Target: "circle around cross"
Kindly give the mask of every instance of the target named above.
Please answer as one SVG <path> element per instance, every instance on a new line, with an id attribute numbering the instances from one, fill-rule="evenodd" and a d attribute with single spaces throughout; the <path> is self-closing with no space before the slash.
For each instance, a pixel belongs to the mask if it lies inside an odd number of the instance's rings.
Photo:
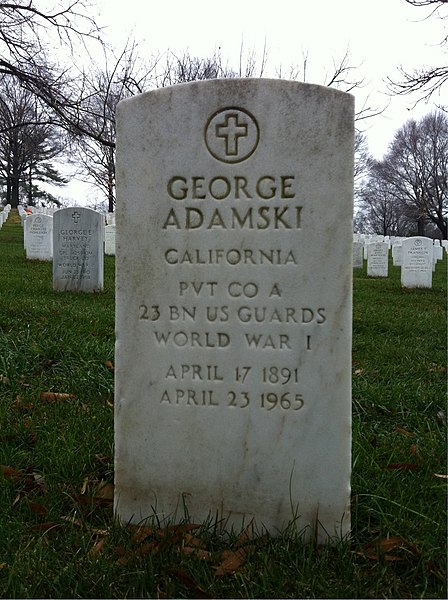
<path id="1" fill-rule="evenodd" d="M 246 110 L 236 107 L 229 107 L 219 110 L 212 114 L 207 123 L 205 129 L 205 143 L 211 155 L 219 161 L 232 164 L 242 162 L 251 156 L 257 147 L 259 140 L 259 127 L 255 118 Z"/>

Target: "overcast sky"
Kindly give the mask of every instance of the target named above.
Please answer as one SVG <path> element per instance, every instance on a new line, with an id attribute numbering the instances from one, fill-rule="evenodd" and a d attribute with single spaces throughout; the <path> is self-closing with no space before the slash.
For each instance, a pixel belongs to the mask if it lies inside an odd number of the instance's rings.
<path id="1" fill-rule="evenodd" d="M 303 55 L 307 55 L 307 82 L 323 84 L 332 71 L 334 61 L 338 62 L 346 52 L 350 53 L 350 65 L 356 67 L 352 76 L 358 80 L 364 80 L 364 88 L 354 91 L 358 111 L 365 103 L 374 108 L 385 108 L 384 113 L 357 125 L 366 130 L 370 152 L 377 158 L 382 158 L 395 131 L 410 117 L 418 118 L 432 110 L 437 102 L 448 104 L 448 97 L 436 97 L 428 106 L 421 102 L 413 109 L 417 96 L 399 98 L 388 95 L 385 81 L 387 77 L 398 77 L 397 68 L 401 65 L 409 70 L 427 65 L 445 65 L 447 58 L 439 44 L 444 35 L 443 22 L 435 17 L 424 19 L 431 11 L 427 8 L 414 8 L 402 0 L 272 0 L 268 2 L 261 0 L 115 0 L 96 0 L 99 24 L 105 27 L 104 36 L 119 49 L 123 47 L 128 37 L 137 41 L 142 53 L 151 56 L 170 50 L 178 54 L 188 50 L 192 56 L 210 57 L 218 47 L 231 68 L 237 69 L 242 46 L 246 52 L 254 51 L 261 61 L 264 46 L 267 52 L 267 68 L 264 76 L 276 76 L 280 66 L 286 78 L 291 67 L 303 65 Z"/>

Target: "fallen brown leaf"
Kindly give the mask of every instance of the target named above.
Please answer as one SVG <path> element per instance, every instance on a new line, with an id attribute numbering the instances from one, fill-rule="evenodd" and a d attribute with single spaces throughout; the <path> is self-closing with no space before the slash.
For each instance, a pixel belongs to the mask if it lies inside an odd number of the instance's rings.
<path id="1" fill-rule="evenodd" d="M 98 485 L 95 491 L 93 498 L 95 500 L 99 500 L 108 501 L 112 502 L 114 498 L 114 484 L 106 481 L 101 481 Z"/>
<path id="2" fill-rule="evenodd" d="M 413 437 L 414 435 L 414 434 L 405 429 L 400 427 L 397 427 L 393 430 L 396 432 L 408 437 Z"/>
<path id="3" fill-rule="evenodd" d="M 132 541 L 136 543 L 140 543 L 142 542 L 150 536 L 154 534 L 156 530 L 154 528 L 146 526 L 139 526 L 132 536 Z M 133 527 L 135 526 L 130 526 Z"/>
<path id="4" fill-rule="evenodd" d="M 85 477 L 80 493 L 82 495 L 84 495 L 86 493 L 88 484 L 89 482 L 89 478 L 87 477 Z"/>
<path id="5" fill-rule="evenodd" d="M 235 545 L 237 548 L 243 545 L 246 541 L 250 540 L 253 536 L 253 518 L 241 533 L 239 536 L 237 541 Z"/>
<path id="6" fill-rule="evenodd" d="M 99 554 L 103 549 L 106 543 L 106 538 L 102 538 L 96 542 L 90 551 L 89 554 L 94 556 Z"/>
<path id="7" fill-rule="evenodd" d="M 0 465 L 0 471 L 5 477 L 10 478 L 19 479 L 22 477 L 22 473 L 19 471 L 11 467 L 3 465 Z"/>
<path id="8" fill-rule="evenodd" d="M 406 541 L 400 536 L 393 536 L 388 538 L 384 538 L 364 545 L 356 551 L 356 554 L 363 556 L 372 560 L 378 560 L 381 558 L 390 562 L 403 560 L 403 558 L 393 555 L 387 554 L 388 552 L 406 545 Z"/>
<path id="9" fill-rule="evenodd" d="M 251 545 L 247 545 L 235 551 L 224 551 L 222 554 L 222 561 L 219 565 L 215 566 L 215 576 L 222 576 L 227 574 L 232 573 L 240 569 L 242 565 L 246 562 L 247 556 L 251 551 L 255 549 L 255 546 Z"/>
<path id="10" fill-rule="evenodd" d="M 413 463 L 391 463 L 386 466 L 387 471 L 388 470 L 414 470 L 418 468 L 418 465 Z"/>
<path id="11" fill-rule="evenodd" d="M 30 510 L 36 514 L 42 515 L 46 515 L 48 511 L 46 507 L 41 504 L 33 502 L 29 501 L 28 499 L 28 503 Z"/>
<path id="12" fill-rule="evenodd" d="M 100 528 L 91 528 L 90 530 L 92 534 L 97 535 L 104 537 L 109 535 L 109 531 L 108 529 Z"/>
<path id="13" fill-rule="evenodd" d="M 64 516 L 60 518 L 62 520 L 77 526 L 80 527 L 84 527 L 84 524 L 82 520 L 77 518 L 73 516 Z"/>
<path id="14" fill-rule="evenodd" d="M 168 526 L 162 529 L 155 530 L 157 537 L 161 538 L 159 543 L 161 550 L 166 548 L 170 546 L 177 545 L 182 542 L 185 536 L 188 532 L 201 527 L 201 525 L 193 524 L 178 524 L 176 525 Z"/>
<path id="15" fill-rule="evenodd" d="M 112 361 L 109 360 L 105 362 L 105 365 L 109 370 L 114 371 L 114 363 L 113 365 Z"/>
<path id="16" fill-rule="evenodd" d="M 41 392 L 40 395 L 40 400 L 46 402 L 51 402 L 60 400 L 61 401 L 71 399 L 75 399 L 77 395 L 67 393 L 49 392 Z"/>
<path id="17" fill-rule="evenodd" d="M 106 455 L 102 454 L 95 454 L 95 459 L 102 463 L 103 464 L 109 464 L 110 460 L 109 459 Z"/>

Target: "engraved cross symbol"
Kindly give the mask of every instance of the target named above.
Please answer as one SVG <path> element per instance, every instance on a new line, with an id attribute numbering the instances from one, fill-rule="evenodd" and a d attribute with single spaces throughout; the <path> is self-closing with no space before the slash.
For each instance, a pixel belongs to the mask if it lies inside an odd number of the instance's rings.
<path id="1" fill-rule="evenodd" d="M 74 221 L 75 224 L 77 224 L 81 215 L 80 214 L 79 212 L 75 211 L 72 215 L 72 217 Z"/>
<path id="2" fill-rule="evenodd" d="M 238 122 L 238 114 L 234 113 L 230 115 L 229 113 L 225 115 L 224 123 L 216 125 L 216 137 L 225 139 L 225 152 L 227 156 L 238 156 L 238 148 L 239 138 L 243 138 L 248 136 L 248 128 L 247 124 Z"/>

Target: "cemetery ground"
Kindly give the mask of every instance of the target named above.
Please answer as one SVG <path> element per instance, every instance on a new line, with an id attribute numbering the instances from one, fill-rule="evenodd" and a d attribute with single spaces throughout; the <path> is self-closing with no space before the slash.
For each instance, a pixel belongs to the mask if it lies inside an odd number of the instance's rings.
<path id="1" fill-rule="evenodd" d="M 324 547 L 302 544 L 292 527 L 275 538 L 248 535 L 251 527 L 232 535 L 221 532 L 219 518 L 200 525 L 186 519 L 181 526 L 159 521 L 143 528 L 119 526 L 112 516 L 113 477 L 114 257 L 105 257 L 104 292 L 96 294 L 57 293 L 52 290 L 51 263 L 25 261 L 23 233 L 15 210 L 0 231 L 0 533 L 0 597 L 55 598 L 59 597 L 262 598 L 446 598 L 446 356 L 446 258 L 437 264 L 432 289 L 401 289 L 399 267 L 390 266 L 388 279 L 367 278 L 366 269 L 354 270 L 353 353 L 353 424 L 352 537 Z"/>

